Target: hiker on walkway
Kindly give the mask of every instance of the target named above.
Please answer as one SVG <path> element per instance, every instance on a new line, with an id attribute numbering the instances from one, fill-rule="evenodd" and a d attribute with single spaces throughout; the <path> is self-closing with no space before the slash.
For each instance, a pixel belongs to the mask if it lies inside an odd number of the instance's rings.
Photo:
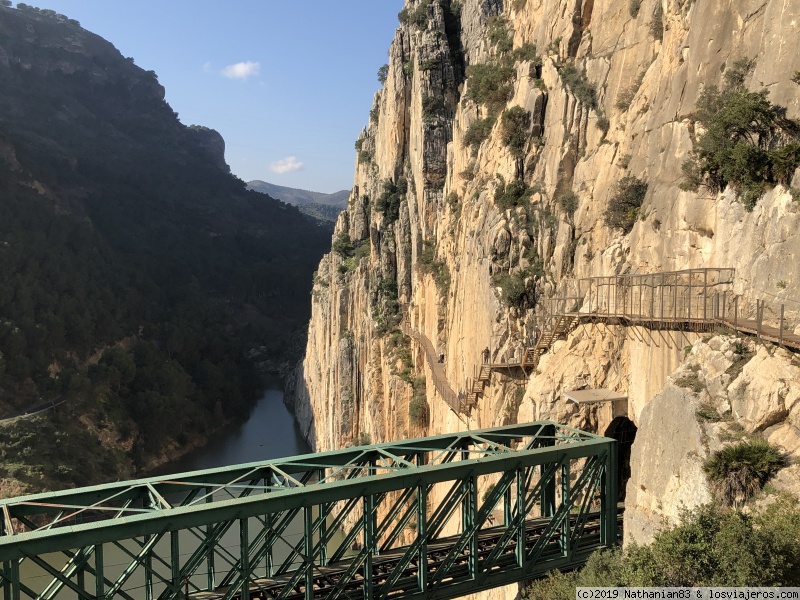
<path id="1" fill-rule="evenodd" d="M 490 355 L 490 351 L 488 347 L 488 346 L 483 350 L 482 355 L 484 364 L 488 364 L 489 363 Z"/>
<path id="2" fill-rule="evenodd" d="M 444 353 L 440 351 L 438 361 L 440 363 L 444 363 L 445 357 Z"/>

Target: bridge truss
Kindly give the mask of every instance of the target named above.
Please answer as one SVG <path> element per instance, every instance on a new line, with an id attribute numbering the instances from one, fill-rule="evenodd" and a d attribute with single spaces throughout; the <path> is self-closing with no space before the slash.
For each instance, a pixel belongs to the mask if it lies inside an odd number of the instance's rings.
<path id="1" fill-rule="evenodd" d="M 615 441 L 545 421 L 373 445 L 221 468 L 23 497 L 0 501 L 0 583 L 6 600 L 38 600 L 118 598 L 133 600 L 288 598 L 451 598 L 543 575 L 548 569 L 579 567 L 594 550 L 617 543 L 617 477 Z"/>

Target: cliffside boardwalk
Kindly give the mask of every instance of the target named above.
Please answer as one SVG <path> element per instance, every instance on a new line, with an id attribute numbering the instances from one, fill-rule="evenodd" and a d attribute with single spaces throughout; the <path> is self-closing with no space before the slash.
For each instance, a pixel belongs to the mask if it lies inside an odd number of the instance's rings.
<path id="1" fill-rule="evenodd" d="M 417 329 L 411 326 L 407 319 L 404 319 L 402 323 L 403 332 L 419 344 L 423 350 L 429 367 L 430 368 L 435 389 L 439 395 L 457 415 L 464 414 L 468 414 L 473 405 L 470 405 L 466 397 L 459 396 L 453 389 L 447 380 L 444 363 L 439 362 L 439 358 L 433 347 L 433 345 L 429 339 Z"/>
<path id="2" fill-rule="evenodd" d="M 524 368 L 535 368 L 542 354 L 548 350 L 554 341 L 564 337 L 580 324 L 599 323 L 673 330 L 706 331 L 720 325 L 795 349 L 800 349 L 800 335 L 793 333 L 797 318 L 790 319 L 783 304 L 769 307 L 765 300 L 757 300 L 755 306 L 732 292 L 735 270 L 727 268 L 706 268 L 646 274 L 592 277 L 567 281 L 563 293 L 543 301 L 542 335 L 534 346 L 526 347 L 519 365 Z"/>
<path id="3" fill-rule="evenodd" d="M 542 313 L 539 318 L 541 333 L 534 344 L 524 348 L 518 361 L 494 362 L 476 367 L 475 377 L 467 382 L 469 406 L 475 406 L 494 370 L 519 368 L 524 373 L 536 369 L 542 356 L 557 340 L 566 338 L 569 333 L 582 324 L 602 323 L 626 326 L 639 326 L 657 330 L 708 331 L 719 325 L 800 351 L 800 336 L 792 331 L 800 324 L 797 313 L 790 318 L 784 304 L 770 305 L 764 300 L 757 300 L 754 305 L 732 292 L 735 270 L 731 268 L 703 268 L 645 274 L 588 277 L 566 281 L 562 293 L 542 301 Z"/>
<path id="4" fill-rule="evenodd" d="M 615 545 L 618 537 L 616 441 L 547 421 L 429 437 L 38 495 L 0 501 L 0 587 L 8 600 L 104 599 L 221 600 L 259 598 L 298 599 L 452 598 L 540 576 L 554 568 L 571 569 L 582 565 L 593 551 Z"/>

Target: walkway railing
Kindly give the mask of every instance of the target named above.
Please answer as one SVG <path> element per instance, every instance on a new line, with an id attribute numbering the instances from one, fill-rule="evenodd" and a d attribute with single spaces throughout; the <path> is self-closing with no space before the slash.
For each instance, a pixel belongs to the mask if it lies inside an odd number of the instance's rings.
<path id="1" fill-rule="evenodd" d="M 525 369 L 536 367 L 541 356 L 552 346 L 553 342 L 566 336 L 573 329 L 583 323 L 600 322 L 623 325 L 637 325 L 653 329 L 675 329 L 697 331 L 707 331 L 718 325 L 728 326 L 739 332 L 752 335 L 800 350 L 800 335 L 793 333 L 800 325 L 800 315 L 797 311 L 787 312 L 784 304 L 769 304 L 763 300 L 749 302 L 732 292 L 735 270 L 731 268 L 704 268 L 678 271 L 583 278 L 565 281 L 562 294 L 540 301 L 542 312 L 539 318 L 539 337 L 525 349 L 519 366 Z"/>
<path id="2" fill-rule="evenodd" d="M 727 268 L 704 268 L 659 273 L 593 277 L 567 280 L 563 292 L 554 298 L 542 300 L 544 319 L 553 319 L 565 314 L 592 315 L 600 317 L 670 323 L 700 323 L 712 320 L 716 295 L 730 289 L 736 270 Z"/>

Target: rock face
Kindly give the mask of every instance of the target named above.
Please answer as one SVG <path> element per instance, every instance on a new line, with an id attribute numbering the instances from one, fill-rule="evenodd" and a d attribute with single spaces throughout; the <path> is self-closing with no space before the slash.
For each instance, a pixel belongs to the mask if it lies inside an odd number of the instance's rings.
<path id="1" fill-rule="evenodd" d="M 193 125 L 188 128 L 194 135 L 196 145 L 204 149 L 209 155 L 215 165 L 221 170 L 229 172 L 230 168 L 225 159 L 225 141 L 221 134 L 215 130 L 204 126 Z"/>
<path id="2" fill-rule="evenodd" d="M 347 234 L 355 249 L 327 255 L 317 273 L 306 357 L 297 374 L 296 411 L 316 449 L 325 450 L 368 438 L 373 441 L 530 419 L 551 418 L 604 433 L 612 420 L 623 415 L 639 426 L 629 492 L 638 509 L 627 520 L 641 541 L 666 517 L 675 516 L 682 497 L 696 504 L 710 498 L 698 462 L 706 453 L 703 429 L 695 419 L 697 399 L 669 383 L 669 375 L 685 362 L 687 346 L 701 352 L 697 334 L 600 325 L 582 327 L 550 349 L 534 374 L 495 373 L 470 416 L 454 414 L 436 393 L 422 350 L 402 332 L 401 320 L 420 331 L 444 355 L 447 378 L 455 392 L 465 390 L 487 346 L 494 362 L 515 357 L 531 339 L 545 302 L 567 278 L 710 267 L 733 267 L 743 312 L 758 298 L 784 299 L 798 294 L 800 279 L 792 258 L 800 254 L 800 206 L 783 185 L 768 191 L 749 213 L 730 188 L 719 194 L 682 191 L 682 167 L 696 136 L 692 113 L 703 86 L 722 84 L 722 71 L 742 57 L 754 61 L 745 83 L 752 90 L 766 89 L 770 100 L 784 107 L 788 118 L 800 117 L 800 96 L 791 75 L 800 68 L 800 57 L 791 47 L 800 26 L 799 5 L 775 0 L 713 3 L 533 0 L 489 1 L 408 0 L 389 53 L 388 76 L 361 136 L 349 209 L 338 218 L 335 237 Z M 788 440 L 791 434 L 784 426 L 797 411 L 794 383 L 766 384 L 758 392 L 739 397 L 736 384 L 713 375 L 720 359 L 715 353 L 705 370 L 709 387 L 718 391 L 745 427 Z M 607 226 L 603 217 L 619 180 L 630 174 L 648 183 L 643 206 L 629 234 Z M 566 404 L 561 392 L 578 386 L 609 387 L 628 394 L 627 405 L 582 407 Z M 788 356 L 775 354 L 771 382 L 797 381 Z M 423 392 L 428 408 L 428 419 L 411 418 Z M 512 123 L 511 107 L 523 108 L 522 117 Z M 769 390 L 768 406 L 761 406 L 760 392 Z M 684 447 L 675 448 L 675 437 L 687 440 Z"/>

